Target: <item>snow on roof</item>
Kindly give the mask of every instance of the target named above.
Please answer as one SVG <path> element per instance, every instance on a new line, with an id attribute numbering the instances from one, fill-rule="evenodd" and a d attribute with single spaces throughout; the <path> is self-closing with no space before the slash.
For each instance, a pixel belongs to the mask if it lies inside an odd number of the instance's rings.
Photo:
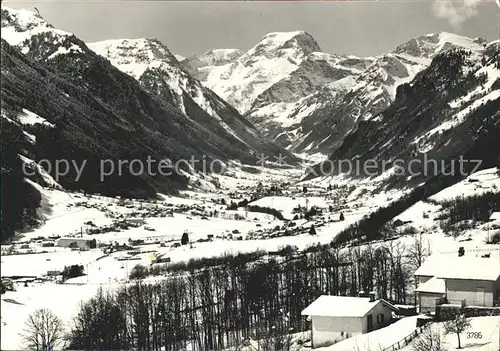
<path id="1" fill-rule="evenodd" d="M 392 309 L 397 310 L 394 306 L 382 299 L 370 302 L 370 298 L 322 295 L 313 302 L 305 309 L 301 313 L 301 315 L 314 316 L 324 316 L 347 317 L 362 317 L 367 314 L 370 310 L 380 302 L 384 303 Z"/>
<path id="2" fill-rule="evenodd" d="M 457 257 L 458 255 L 443 254 L 430 256 L 414 274 L 416 276 L 434 276 L 438 278 L 455 279 L 479 280 L 496 281 L 500 275 L 500 265 L 497 258 L 466 257 L 468 256 Z"/>
<path id="3" fill-rule="evenodd" d="M 438 269 L 441 268 L 438 263 L 439 261 L 438 256 L 434 255 L 427 258 L 418 269 L 414 272 L 414 276 L 428 276 L 432 277 L 436 275 L 438 273 Z"/>
<path id="4" fill-rule="evenodd" d="M 490 220 L 500 220 L 500 212 L 493 212 L 490 217 Z"/>
<path id="5" fill-rule="evenodd" d="M 443 294 L 446 292 L 445 281 L 442 279 L 435 277 L 432 278 L 426 282 L 420 285 L 415 291 L 420 292 L 435 293 L 439 293 Z"/>

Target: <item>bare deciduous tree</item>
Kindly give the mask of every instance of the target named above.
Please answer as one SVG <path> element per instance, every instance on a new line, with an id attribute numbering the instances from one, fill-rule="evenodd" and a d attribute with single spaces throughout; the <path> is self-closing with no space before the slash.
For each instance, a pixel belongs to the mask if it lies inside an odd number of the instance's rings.
<path id="1" fill-rule="evenodd" d="M 458 342 L 458 348 L 461 349 L 461 342 L 460 335 L 471 327 L 470 319 L 466 317 L 463 313 L 457 312 L 449 312 L 449 318 L 444 324 L 444 329 L 446 334 L 456 333 Z"/>
<path id="2" fill-rule="evenodd" d="M 27 320 L 25 322 L 25 326 L 21 335 L 24 341 L 26 349 L 33 350 L 47 351 L 62 347 L 64 335 L 64 328 L 61 319 L 55 315 L 48 309 L 43 308 L 37 310 L 28 316 Z"/>
<path id="3" fill-rule="evenodd" d="M 424 245 L 424 241 L 421 233 L 415 235 L 413 244 L 408 249 L 409 258 L 412 269 L 416 270 L 422 265 L 424 258 L 428 255 L 427 250 Z"/>
<path id="4" fill-rule="evenodd" d="M 442 337 L 440 329 L 436 326 L 432 324 L 427 325 L 423 332 L 413 341 L 412 346 L 412 351 L 443 351 L 444 349 L 442 345 Z"/>
<path id="5" fill-rule="evenodd" d="M 415 272 L 422 264 L 424 260 L 425 256 L 429 254 L 427 249 L 425 248 L 423 238 L 421 233 L 414 236 L 414 241 L 408 249 L 408 255 L 410 267 L 412 272 Z M 419 287 L 418 286 L 418 279 L 414 279 L 415 288 Z M 415 300 L 416 305 L 416 293 L 414 296 Z"/>

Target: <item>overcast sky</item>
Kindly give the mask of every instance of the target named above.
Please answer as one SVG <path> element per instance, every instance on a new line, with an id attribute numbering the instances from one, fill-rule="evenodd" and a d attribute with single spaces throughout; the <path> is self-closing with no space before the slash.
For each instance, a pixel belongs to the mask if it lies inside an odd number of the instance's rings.
<path id="1" fill-rule="evenodd" d="M 17 8 L 38 8 L 42 16 L 56 27 L 73 33 L 85 41 L 90 42 L 108 39 L 150 37 L 157 37 L 174 53 L 186 56 L 205 52 L 212 48 L 237 48 L 246 50 L 252 47 L 268 32 L 279 31 L 305 30 L 313 36 L 325 52 L 369 56 L 389 51 L 409 38 L 439 31 L 452 32 L 471 37 L 483 37 L 489 40 L 499 39 L 500 7 L 492 0 L 467 0 L 463 0 L 385 1 L 378 1 L 318 2 L 277 2 L 237 1 L 216 2 L 116 1 L 82 2 L 22 2 L 2 1 L 6 6 Z"/>

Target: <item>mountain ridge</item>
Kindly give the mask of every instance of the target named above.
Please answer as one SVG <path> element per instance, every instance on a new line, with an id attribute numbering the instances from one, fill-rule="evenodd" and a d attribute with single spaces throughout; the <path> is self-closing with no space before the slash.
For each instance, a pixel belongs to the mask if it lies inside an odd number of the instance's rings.
<path id="1" fill-rule="evenodd" d="M 284 63 L 285 69 L 276 69 L 276 65 L 280 66 L 278 60 L 271 64 L 267 62 L 272 54 L 261 54 L 256 55 L 268 40 L 266 36 L 255 46 L 242 55 L 236 60 L 223 66 L 213 67 L 202 67 L 198 70 L 204 73 L 205 80 L 201 78 L 202 82 L 235 105 L 267 136 L 293 152 L 320 153 L 328 154 L 341 144 L 343 136 L 355 127 L 358 120 L 369 119 L 383 110 L 394 100 L 397 86 L 411 80 L 415 75 L 429 64 L 433 56 L 440 52 L 459 47 L 479 51 L 484 48 L 485 40 L 480 38 L 472 39 L 445 32 L 439 32 L 413 38 L 399 45 L 391 52 L 374 57 L 360 58 L 349 55 L 330 54 L 319 52 L 313 52 L 304 57 L 301 53 L 296 53 L 296 58 Z M 288 50 L 288 58 L 293 54 Z"/>
<path id="2" fill-rule="evenodd" d="M 110 40 L 88 44 L 92 50 L 109 60 L 114 66 L 138 80 L 148 91 L 161 99 L 166 99 L 179 107 L 186 116 L 192 120 L 203 125 L 213 131 L 219 130 L 229 134 L 245 145 L 255 153 L 272 154 L 284 153 L 291 161 L 294 157 L 283 149 L 281 150 L 270 142 L 261 137 L 255 127 L 225 101 L 190 75 L 178 61 L 168 48 L 157 39 L 139 38 L 141 39 L 122 39 Z"/>
<path id="3" fill-rule="evenodd" d="M 26 222 L 20 219 L 27 209 L 33 210 L 31 204 L 21 203 L 14 193 L 31 197 L 32 188 L 25 178 L 46 186 L 54 186 L 38 171 L 29 177 L 21 171 L 24 167 L 34 167 L 42 159 L 53 165 L 60 160 L 68 160 L 78 165 L 85 164 L 80 175 L 74 167 L 65 174 L 56 174 L 54 167 L 47 169 L 58 185 L 69 190 L 79 190 L 111 196 L 140 197 L 156 197 L 158 192 L 173 193 L 189 185 L 188 173 L 212 171 L 199 161 L 192 165 L 179 164 L 179 169 L 170 166 L 169 172 L 151 174 L 144 168 L 138 173 L 131 168 L 131 161 L 138 160 L 145 164 L 150 157 L 156 166 L 164 159 L 175 165 L 178 160 L 205 160 L 205 164 L 218 160 L 219 169 L 233 160 L 252 165 L 258 160 L 258 151 L 267 152 L 269 156 L 281 154 L 282 149 L 257 135 L 252 142 L 255 146 L 254 151 L 244 142 L 224 129 L 187 95 L 182 96 L 187 103 L 183 106 L 193 118 L 189 119 L 175 103 L 174 97 L 160 97 L 152 94 L 133 77 L 121 71 L 104 58 L 98 55 L 73 34 L 56 29 L 31 11 L 17 11 L 3 7 L 1 11 L 2 39 L 2 159 L 12 161 L 1 170 L 13 175 L 11 180 L 2 182 L 5 203 L 19 203 L 12 218 L 14 222 L 1 228 L 9 232 Z M 103 177 L 102 160 L 110 161 L 115 167 L 124 160 L 126 166 Z M 241 119 L 242 133 L 250 134 L 253 129 L 251 124 Z M 235 114 L 230 113 L 232 107 L 223 105 L 230 112 L 223 118 L 229 121 Z M 22 123 L 27 113 L 35 123 Z M 18 190 L 11 193 L 6 187 Z"/>
<path id="4" fill-rule="evenodd" d="M 449 172 L 451 167 L 462 157 L 468 160 L 481 160 L 481 167 L 496 166 L 500 160 L 500 152 L 498 148 L 490 149 L 494 144 L 495 135 L 499 135 L 500 87 L 500 44 L 490 44 L 480 53 L 462 49 L 455 49 L 444 51 L 435 56 L 430 65 L 415 76 L 413 80 L 398 87 L 395 101 L 385 110 L 378 115 L 360 122 L 357 128 L 347 135 L 343 142 L 329 158 L 335 164 L 340 160 L 351 160 L 355 158 L 361 162 L 369 160 L 382 161 L 390 161 L 391 166 L 376 175 L 383 178 L 386 185 L 402 187 L 428 180 L 431 176 Z M 393 174 L 396 169 L 393 162 L 397 159 L 403 160 L 408 165 L 410 160 L 417 160 L 417 170 L 407 178 Z M 422 164 L 423 157 L 441 162 L 441 166 L 433 164 L 432 174 L 425 174 Z M 347 170 L 339 169 L 329 169 L 336 175 Z M 353 177 L 367 178 L 368 174 L 357 174 Z M 469 163 L 466 168 L 470 172 L 472 167 Z M 452 173 L 459 173 L 455 167 Z"/>

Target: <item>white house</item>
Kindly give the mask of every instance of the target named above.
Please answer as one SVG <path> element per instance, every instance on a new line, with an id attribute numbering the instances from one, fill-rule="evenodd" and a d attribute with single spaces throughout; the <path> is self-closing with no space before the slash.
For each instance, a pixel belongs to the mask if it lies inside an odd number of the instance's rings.
<path id="1" fill-rule="evenodd" d="M 392 317 L 392 312 L 398 312 L 397 308 L 383 299 L 375 300 L 375 294 L 370 294 L 370 297 L 354 297 L 322 295 L 303 310 L 301 314 L 306 316 L 310 316 L 311 322 L 312 347 L 328 346 L 351 336 L 366 333 L 386 326 Z"/>
<path id="2" fill-rule="evenodd" d="M 461 305 L 463 300 L 466 306 L 476 306 L 491 307 L 500 297 L 500 262 L 498 257 L 493 257 L 457 256 L 448 254 L 430 256 L 414 274 L 417 281 L 417 302 L 420 312 L 434 312 L 437 304 L 445 302 L 451 304 Z"/>

